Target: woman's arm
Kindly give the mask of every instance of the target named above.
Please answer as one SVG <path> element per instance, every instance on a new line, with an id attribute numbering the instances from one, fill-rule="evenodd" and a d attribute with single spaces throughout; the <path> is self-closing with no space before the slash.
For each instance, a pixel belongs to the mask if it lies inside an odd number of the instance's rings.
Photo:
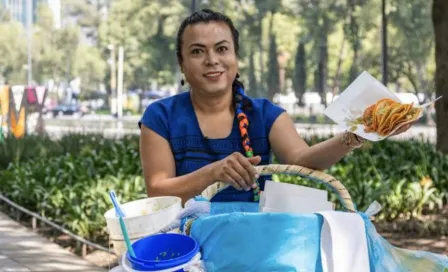
<path id="1" fill-rule="evenodd" d="M 240 152 L 235 152 L 223 159 L 207 165 L 191 173 L 176 177 L 175 162 L 171 149 L 167 140 L 142 124 L 141 128 L 140 143 L 140 153 L 147 193 L 149 197 L 170 195 L 181 197 L 184 203 L 189 199 L 200 194 L 209 186 L 218 181 L 224 182 L 239 190 L 243 189 L 248 190 L 253 186 L 258 175 L 253 166 L 260 162 L 261 158 L 257 156 L 250 158 L 245 158 Z"/>
<path id="2" fill-rule="evenodd" d="M 141 128 L 140 145 L 140 154 L 147 194 L 150 197 L 171 195 L 180 197 L 184 202 L 193 197 L 200 194 L 210 185 L 214 182 L 211 173 L 212 169 L 209 165 L 189 174 L 178 177 L 176 177 L 175 162 L 168 141 L 142 124 Z"/>
<path id="3" fill-rule="evenodd" d="M 354 149 L 350 148 L 343 144 L 343 134 L 338 135 L 320 143 L 314 145 L 310 147 L 298 134 L 292 120 L 287 113 L 282 113 L 275 121 L 271 129 L 269 136 L 270 143 L 274 153 L 281 163 L 304 166 L 312 169 L 321 170 L 328 168 L 339 161 L 348 153 Z"/>

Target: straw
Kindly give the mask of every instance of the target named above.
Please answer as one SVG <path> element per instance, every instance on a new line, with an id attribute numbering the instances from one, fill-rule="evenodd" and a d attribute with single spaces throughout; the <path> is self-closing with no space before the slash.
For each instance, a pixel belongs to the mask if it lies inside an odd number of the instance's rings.
<path id="1" fill-rule="evenodd" d="M 120 225 L 124 239 L 125 242 L 128 250 L 131 256 L 135 258 L 136 257 L 131 244 L 130 241 L 126 227 L 124 223 L 123 218 L 125 215 L 121 208 L 114 191 L 110 191 L 110 193 L 109 194 L 114 207 L 117 215 L 119 218 Z"/>
<path id="2" fill-rule="evenodd" d="M 121 229 L 123 233 L 124 238 L 127 248 L 129 252 L 132 257 L 136 258 L 135 253 L 133 250 L 125 225 L 122 217 L 120 216 L 119 218 Z"/>
<path id="3" fill-rule="evenodd" d="M 117 218 L 118 217 L 124 217 L 126 216 L 120 206 L 120 204 L 116 196 L 114 191 L 110 191 L 109 194 L 112 202 L 115 208 Z"/>

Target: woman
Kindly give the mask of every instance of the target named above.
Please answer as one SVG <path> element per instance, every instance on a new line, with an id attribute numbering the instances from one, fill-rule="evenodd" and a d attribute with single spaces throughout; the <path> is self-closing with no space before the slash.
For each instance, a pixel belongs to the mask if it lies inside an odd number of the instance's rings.
<path id="1" fill-rule="evenodd" d="M 168 98 L 157 101 L 148 106 L 139 124 L 141 128 L 140 149 L 141 159 L 148 196 L 173 195 L 181 197 L 184 202 L 200 193 L 210 185 L 217 181 L 225 182 L 231 186 L 217 194 L 211 201 L 257 201 L 257 178 L 261 191 L 264 187 L 264 177 L 258 177 L 253 165 L 270 163 L 271 149 L 281 163 L 299 165 L 314 169 L 325 169 L 334 164 L 355 148 L 360 147 L 364 140 L 351 133 L 347 132 L 310 147 L 298 134 L 292 120 L 284 110 L 265 99 L 252 99 L 244 94 L 244 87 L 238 80 L 238 62 L 239 34 L 229 18 L 219 13 L 208 10 L 203 10 L 194 13 L 184 20 L 178 32 L 176 49 L 178 61 L 186 82 L 191 86 L 191 90 Z M 407 130 L 408 126 L 403 128 L 400 132 Z"/>

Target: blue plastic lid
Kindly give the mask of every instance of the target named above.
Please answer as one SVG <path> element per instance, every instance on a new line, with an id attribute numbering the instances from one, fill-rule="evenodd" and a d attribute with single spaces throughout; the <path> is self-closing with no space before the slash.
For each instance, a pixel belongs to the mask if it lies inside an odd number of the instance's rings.
<path id="1" fill-rule="evenodd" d="M 199 252 L 200 246 L 194 239 L 187 235 L 172 233 L 165 233 L 161 234 L 157 234 L 148 236 L 141 239 L 132 244 L 135 254 L 135 258 L 131 256 L 127 253 L 127 257 L 133 269 L 148 271 L 156 271 L 176 267 L 187 263 L 194 258 L 195 255 Z"/>

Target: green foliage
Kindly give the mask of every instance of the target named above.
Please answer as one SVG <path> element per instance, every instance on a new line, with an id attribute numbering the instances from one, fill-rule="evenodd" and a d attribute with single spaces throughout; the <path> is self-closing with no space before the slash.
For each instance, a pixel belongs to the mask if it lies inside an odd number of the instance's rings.
<path id="1" fill-rule="evenodd" d="M 196 1 L 196 9 L 210 8 L 222 12 L 231 18 L 240 33 L 240 79 L 248 88 L 251 95 L 272 98 L 279 90 L 277 80 L 278 67 L 276 60 L 277 54 L 288 56 L 285 67 L 286 81 L 292 80 L 297 90 L 297 82 L 307 82 L 323 94 L 323 90 L 332 91 L 336 94 L 342 90 L 364 69 L 377 78 L 381 78 L 381 43 L 378 37 L 381 26 L 381 0 L 337 0 L 227 1 Z M 52 14 L 47 5 L 39 4 L 34 28 L 33 45 L 33 78 L 42 84 L 51 79 L 58 83 L 81 77 L 82 96 L 86 98 L 88 92 L 98 90 L 98 84 L 103 82 L 109 90 L 111 70 L 106 64 L 112 57 L 117 58 L 117 48 L 122 45 L 125 51 L 124 74 L 124 89 L 149 89 L 153 81 L 162 84 L 177 84 L 181 76 L 175 53 L 175 41 L 178 28 L 182 20 L 191 13 L 191 0 L 134 0 L 116 0 L 106 4 L 87 0 L 63 0 L 63 28 L 54 30 Z M 430 15 L 431 2 L 423 0 L 413 1 L 397 0 L 388 2 L 389 76 L 392 88 L 397 87 L 396 91 L 425 92 L 430 95 L 434 90 L 433 81 L 435 67 L 433 33 Z M 23 84 L 26 80 L 26 32 L 21 24 L 12 21 L 5 15 L 0 23 L 0 56 L 0 81 L 4 80 L 12 84 Z M 304 43 L 306 53 L 305 78 L 298 79 L 298 69 L 302 71 L 298 47 L 299 41 Z M 68 23 L 76 17 L 76 24 Z M 107 17 L 103 10 L 107 4 Z M 113 55 L 110 49 L 112 45 L 114 49 Z"/>
<path id="2" fill-rule="evenodd" d="M 111 206 L 107 192 L 112 189 L 116 191 L 122 202 L 134 200 L 145 197 L 145 188 L 140 163 L 138 147 L 138 137 L 129 137 L 118 140 L 108 139 L 95 135 L 74 135 L 66 136 L 56 141 L 45 137 L 29 136 L 20 141 L 13 142 L 10 137 L 2 148 L 0 175 L 0 191 L 14 201 L 33 211 L 37 212 L 87 238 L 97 241 L 102 241 L 106 238 L 104 214 Z M 392 141 L 386 140 L 373 145 L 369 144 L 347 156 L 339 163 L 326 171 L 340 180 L 347 188 L 361 212 L 374 200 L 379 201 L 384 207 L 378 219 L 388 219 L 417 217 L 424 213 L 433 211 L 448 201 L 448 157 L 435 151 L 433 144 L 415 141 Z M 273 180 L 321 188 L 322 186 L 293 175 L 274 175 Z M 314 137 L 306 140 L 310 144 L 314 144 L 325 139 Z M 335 194 L 330 194 L 333 201 L 337 202 Z M 13 156 L 14 152 L 18 152 L 21 156 Z M 13 157 L 13 161 L 6 160 Z"/>
<path id="3" fill-rule="evenodd" d="M 425 209 L 432 210 L 439 207 L 448 201 L 448 156 L 436 151 L 432 144 L 416 141 L 405 141 L 401 142 L 387 140 L 373 144 L 367 144 L 362 148 L 345 157 L 342 161 L 328 169 L 327 173 L 337 178 L 346 186 L 359 210 L 364 211 L 375 199 L 384 206 L 379 218 L 392 219 L 399 217 L 413 217 L 421 215 Z M 284 182 L 317 186 L 312 182 L 300 178 L 300 177 L 280 175 L 277 179 Z M 318 188 L 324 188 L 319 184 Z"/>
<path id="4" fill-rule="evenodd" d="M 77 77 L 81 78 L 83 92 L 95 91 L 104 78 L 106 62 L 99 53 L 98 49 L 91 45 L 81 44 L 81 26 L 86 33 L 87 29 L 83 21 L 87 16 L 88 10 L 85 5 L 83 11 L 78 9 L 79 25 L 73 24 L 65 24 L 60 28 L 55 27 L 50 8 L 44 3 L 39 3 L 36 9 L 36 20 L 33 26 L 32 44 L 33 80 L 39 84 L 46 85 L 49 80 L 53 80 L 57 84 L 70 81 Z M 17 84 L 21 85 L 26 84 L 26 69 L 27 49 L 26 30 L 23 25 L 18 22 L 8 21 L 0 21 L 0 56 L 0 81 L 12 85 Z M 64 11 L 71 12 L 73 7 L 71 1 L 64 1 Z M 77 6 L 82 7 L 83 1 L 75 1 Z"/>
<path id="5" fill-rule="evenodd" d="M 14 201 L 27 208 L 45 216 L 51 220 L 68 228 L 78 234 L 93 240 L 102 240 L 105 236 L 105 223 L 103 215 L 111 206 L 108 193 L 111 189 L 115 190 L 123 202 L 138 199 L 145 196 L 145 188 L 140 166 L 137 138 L 127 138 L 120 141 L 108 140 L 95 136 L 72 135 L 55 142 L 46 138 L 40 139 L 36 137 L 24 140 L 29 148 L 34 141 L 43 156 L 32 156 L 32 150 L 26 149 L 21 163 L 11 163 L 7 169 L 2 171 L 0 176 L 1 192 Z M 44 152 L 45 146 L 48 150 Z"/>
<path id="6" fill-rule="evenodd" d="M 12 21 L 9 21 L 4 23 L 0 23 L 0 56 L 2 56 L 0 59 L 0 81 L 5 81 L 6 83 L 13 84 L 24 82 L 26 78 L 26 74 L 22 67 L 26 62 L 26 51 L 27 53 L 26 45 L 21 38 L 25 36 L 25 31 L 20 23 Z"/>
<path id="7" fill-rule="evenodd" d="M 124 78 L 126 78 L 126 86 L 131 89 L 136 88 L 148 89 L 151 84 L 152 79 L 160 84 L 173 83 L 177 67 L 177 61 L 175 51 L 175 39 L 178 25 L 180 24 L 181 19 L 187 15 L 187 7 L 178 1 L 173 0 L 167 1 L 145 1 L 141 0 L 135 1 L 120 0 L 114 1 L 110 9 L 108 19 L 102 22 L 99 28 L 99 41 L 100 45 L 104 50 L 105 56 L 109 56 L 108 46 L 111 45 L 115 47 L 123 46 L 125 51 L 126 60 L 124 64 Z"/>
<path id="8" fill-rule="evenodd" d="M 390 39 L 394 41 L 390 46 L 391 63 L 390 61 L 392 79 L 400 83 L 409 90 L 416 93 L 421 92 L 428 96 L 434 92 L 433 76 L 434 72 L 434 59 L 430 56 L 433 52 L 434 44 L 434 38 L 433 27 L 431 24 L 431 2 L 425 1 L 418 1 L 410 5 L 407 1 L 397 0 L 392 3 L 390 15 L 389 15 L 391 24 L 390 35 Z"/>
<path id="9" fill-rule="evenodd" d="M 9 137 L 5 138 L 4 142 L 0 144 L 0 170 L 5 169 L 9 166 L 10 163 L 19 163 L 28 161 L 37 158 L 44 160 L 47 159 L 68 154 L 77 155 L 82 154 L 90 150 L 94 150 L 98 147 L 106 149 L 115 148 L 115 141 L 111 139 L 105 139 L 99 135 L 91 135 L 87 136 L 79 134 L 70 134 L 68 135 L 64 135 L 60 140 L 56 141 L 51 140 L 48 136 L 42 136 L 30 135 L 20 139 L 15 139 L 15 137 Z M 133 146 L 136 144 L 136 139 L 131 137 L 122 139 L 122 144 Z"/>

